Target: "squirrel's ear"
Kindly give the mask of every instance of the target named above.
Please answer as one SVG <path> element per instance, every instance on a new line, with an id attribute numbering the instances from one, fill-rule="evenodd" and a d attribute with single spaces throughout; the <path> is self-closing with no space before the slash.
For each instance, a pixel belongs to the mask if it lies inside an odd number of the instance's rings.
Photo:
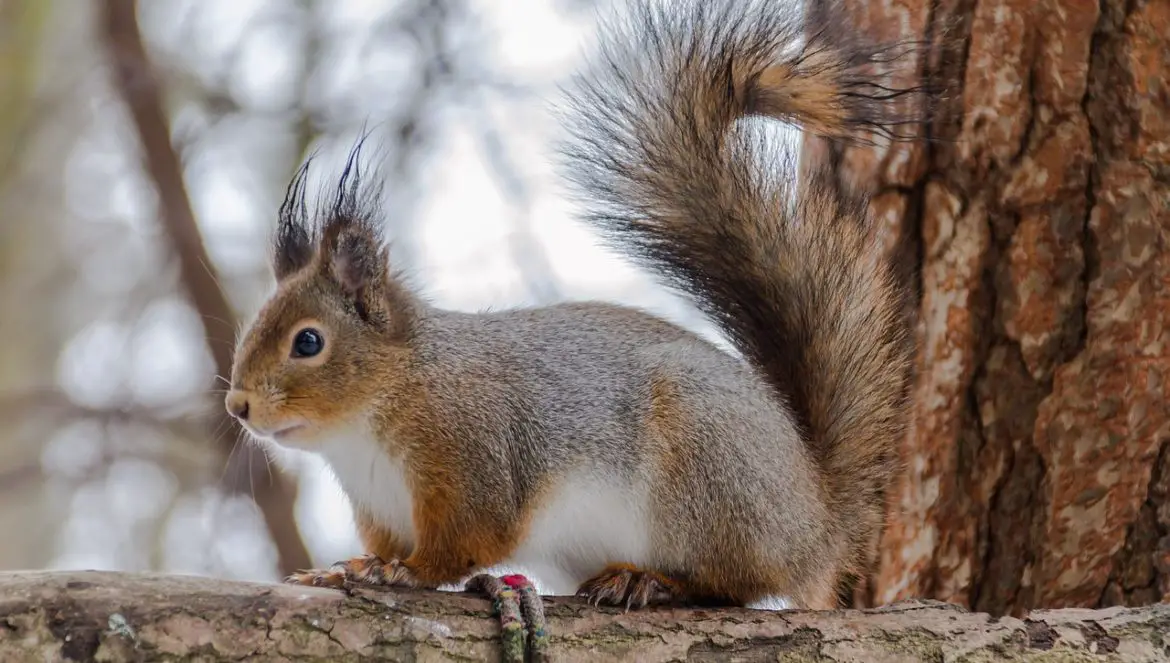
<path id="1" fill-rule="evenodd" d="M 329 271 L 329 276 L 351 295 L 359 296 L 384 282 L 387 268 L 388 253 L 375 236 L 356 228 L 336 233 L 324 246 L 326 254 L 325 268 Z"/>
<path id="2" fill-rule="evenodd" d="M 345 223 L 326 227 L 322 248 L 321 272 L 324 277 L 339 285 L 354 306 L 357 314 L 364 320 L 379 327 L 395 338 L 404 339 L 409 336 L 417 308 L 417 302 L 409 290 L 398 281 L 389 264 L 389 250 L 383 243 L 379 234 L 367 220 L 351 224 Z"/>
<path id="3" fill-rule="evenodd" d="M 401 337 L 408 335 L 415 303 L 410 293 L 395 280 L 389 267 L 389 251 L 383 240 L 378 203 L 381 190 L 363 185 L 359 158 L 364 136 L 351 151 L 336 187 L 336 194 L 324 218 L 319 234 L 319 274 L 338 285 L 351 301 L 360 317 Z"/>

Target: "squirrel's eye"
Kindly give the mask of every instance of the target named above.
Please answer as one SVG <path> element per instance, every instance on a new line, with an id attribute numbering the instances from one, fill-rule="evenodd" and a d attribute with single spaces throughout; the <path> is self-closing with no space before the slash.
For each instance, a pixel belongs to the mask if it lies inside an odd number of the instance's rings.
<path id="1" fill-rule="evenodd" d="M 324 346 L 324 340 L 320 332 L 311 328 L 306 328 L 297 333 L 293 343 L 292 352 L 293 357 L 305 358 L 315 356 L 321 352 Z"/>

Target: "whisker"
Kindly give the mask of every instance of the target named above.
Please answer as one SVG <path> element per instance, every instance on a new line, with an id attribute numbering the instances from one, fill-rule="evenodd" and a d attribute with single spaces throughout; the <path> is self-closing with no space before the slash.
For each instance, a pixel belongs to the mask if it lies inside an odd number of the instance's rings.
<path id="1" fill-rule="evenodd" d="M 202 319 L 219 323 L 225 326 L 234 327 L 235 323 L 229 320 L 226 320 L 220 317 L 208 314 L 201 314 L 200 316 Z M 227 341 L 224 339 L 217 339 L 223 341 Z"/>
<path id="2" fill-rule="evenodd" d="M 272 462 L 271 458 L 268 453 L 268 449 L 262 446 L 261 451 L 264 457 L 266 467 L 269 479 L 270 485 L 276 482 L 272 472 Z"/>
<path id="3" fill-rule="evenodd" d="M 213 445 L 218 447 L 223 437 L 231 427 L 231 421 L 227 419 L 221 419 L 211 433 L 211 438 Z"/>
<path id="4" fill-rule="evenodd" d="M 235 440 L 225 460 L 219 481 L 220 485 L 223 486 L 226 480 L 227 473 L 232 464 L 232 460 L 239 448 L 243 433 L 242 429 L 237 435 Z"/>
<path id="5" fill-rule="evenodd" d="M 249 448 L 248 453 L 248 474 L 251 496 L 254 502 L 256 502 L 256 494 L 254 480 L 254 474 L 253 470 L 254 466 L 254 455 Z"/>

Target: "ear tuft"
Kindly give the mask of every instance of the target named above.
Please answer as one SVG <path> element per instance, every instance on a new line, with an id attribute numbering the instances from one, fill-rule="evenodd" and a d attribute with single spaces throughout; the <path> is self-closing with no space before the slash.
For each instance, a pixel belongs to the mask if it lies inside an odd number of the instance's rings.
<path id="1" fill-rule="evenodd" d="M 346 291 L 352 295 L 359 295 L 384 281 L 387 270 L 387 258 L 381 238 L 378 220 L 380 216 L 379 199 L 382 191 L 365 183 L 362 172 L 361 151 L 367 136 L 362 136 L 351 150 L 336 186 L 333 199 L 323 211 L 324 220 L 321 245 L 324 269 Z"/>
<path id="2" fill-rule="evenodd" d="M 311 156 L 300 167 L 287 188 L 285 198 L 280 208 L 273 250 L 273 268 L 278 281 L 302 269 L 311 262 L 313 255 L 313 245 L 308 212 L 305 200 L 305 191 L 308 170 L 311 160 Z"/>
<path id="3" fill-rule="evenodd" d="M 290 185 L 280 212 L 280 222 L 275 240 L 274 267 L 280 279 L 312 265 L 313 274 L 337 285 L 358 316 L 367 322 L 379 326 L 396 338 L 407 338 L 417 304 L 412 293 L 398 281 L 389 264 L 389 250 L 383 238 L 380 186 L 368 184 L 363 177 L 361 159 L 362 147 L 368 135 L 363 135 L 352 149 L 331 195 L 322 197 L 311 220 L 305 202 L 308 160 L 298 171 Z"/>

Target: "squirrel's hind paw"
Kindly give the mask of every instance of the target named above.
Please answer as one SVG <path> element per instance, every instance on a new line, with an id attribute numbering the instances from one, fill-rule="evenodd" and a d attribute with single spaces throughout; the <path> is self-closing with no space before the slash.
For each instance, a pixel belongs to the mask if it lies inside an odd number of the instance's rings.
<path id="1" fill-rule="evenodd" d="M 311 570 L 295 573 L 286 578 L 285 583 L 342 589 L 356 585 L 379 586 L 399 586 L 414 587 L 419 585 L 412 571 L 396 559 L 386 562 L 373 553 L 334 563 L 328 570 Z"/>
<path id="2" fill-rule="evenodd" d="M 627 609 L 638 609 L 648 606 L 671 604 L 685 601 L 686 593 L 681 582 L 656 572 L 643 570 L 629 565 L 610 565 L 598 575 L 584 582 L 577 591 L 577 595 L 586 598 L 588 602 L 597 605 L 623 606 Z"/>

